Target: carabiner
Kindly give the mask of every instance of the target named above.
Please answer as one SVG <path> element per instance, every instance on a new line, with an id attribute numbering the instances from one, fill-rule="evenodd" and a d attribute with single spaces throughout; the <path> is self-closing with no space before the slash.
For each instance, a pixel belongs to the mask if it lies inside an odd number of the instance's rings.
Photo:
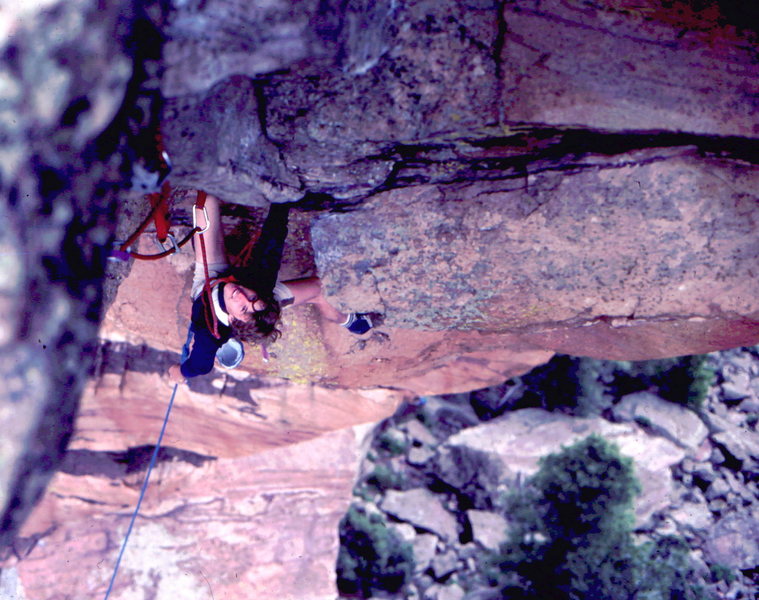
<path id="1" fill-rule="evenodd" d="M 173 234 L 169 233 L 165 241 L 161 241 L 157 239 L 155 240 L 157 244 L 161 251 L 167 251 L 165 244 L 166 240 L 171 242 L 170 250 L 172 250 L 175 254 L 180 251 L 180 247 L 175 238 Z"/>
<path id="2" fill-rule="evenodd" d="M 197 217 L 196 212 L 198 209 L 197 205 L 193 205 L 193 228 L 197 230 L 197 233 L 204 233 L 209 227 L 209 220 L 207 210 L 205 206 L 202 207 L 203 213 L 205 220 L 205 227 L 201 229 L 198 228 L 197 223 Z"/>

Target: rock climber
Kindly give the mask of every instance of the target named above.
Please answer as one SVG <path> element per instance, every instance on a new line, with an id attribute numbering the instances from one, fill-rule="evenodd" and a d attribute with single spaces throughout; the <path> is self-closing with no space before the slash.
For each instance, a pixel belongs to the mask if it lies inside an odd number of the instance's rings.
<path id="1" fill-rule="evenodd" d="M 203 211 L 194 205 L 196 226 L 204 232 L 195 234 L 194 243 L 196 260 L 191 295 L 193 300 L 190 331 L 181 364 L 175 364 L 168 368 L 168 378 L 173 383 L 210 372 L 216 359 L 224 367 L 233 368 L 241 362 L 244 354 L 242 342 L 267 344 L 276 340 L 281 334 L 278 325 L 282 308 L 313 303 L 326 320 L 340 324 L 358 336 L 369 331 L 373 325 L 370 315 L 363 313 L 344 314 L 331 306 L 323 296 L 319 278 L 313 277 L 280 282 L 278 276 L 287 230 L 288 215 L 290 208 L 288 204 L 272 204 L 254 248 L 248 265 L 236 268 L 231 267 L 225 249 L 220 217 L 220 201 L 215 197 L 207 194 Z M 206 264 L 208 269 L 208 281 L 206 277 Z M 203 235 L 203 243 L 197 238 Z"/>

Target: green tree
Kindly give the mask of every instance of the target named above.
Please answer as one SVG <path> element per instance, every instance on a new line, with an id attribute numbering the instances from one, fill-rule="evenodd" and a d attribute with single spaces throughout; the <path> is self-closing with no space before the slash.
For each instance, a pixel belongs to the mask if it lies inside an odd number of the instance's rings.
<path id="1" fill-rule="evenodd" d="M 363 598 L 371 597 L 374 591 L 398 592 L 410 577 L 414 567 L 413 550 L 409 544 L 402 541 L 386 524 L 383 518 L 377 514 L 367 514 L 353 504 L 340 524 L 340 547 L 337 566 L 337 582 L 341 595 Z"/>
<path id="2" fill-rule="evenodd" d="M 635 546 L 632 535 L 633 523 L 632 502 L 640 487 L 634 474 L 631 459 L 621 456 L 617 448 L 598 435 L 591 436 L 541 460 L 540 468 L 526 489 L 512 499 L 511 514 L 516 523 L 509 542 L 503 547 L 500 563 L 502 569 L 501 586 L 511 585 L 510 596 L 519 597 L 513 590 L 516 583 L 523 598 L 561 600 L 609 600 L 621 598 L 637 598 L 641 600 L 692 599 L 701 597 L 700 592 L 688 579 L 687 550 L 681 542 L 667 538 L 658 542 Z"/>
<path id="3" fill-rule="evenodd" d="M 610 361 L 557 355 L 546 364 L 536 368 L 521 378 L 526 388 L 522 401 L 523 405 L 539 405 L 550 410 L 565 408 L 580 416 L 600 414 L 603 410 L 611 406 L 615 398 L 637 391 L 652 389 L 664 399 L 685 405 L 694 410 L 700 410 L 715 375 L 706 356 L 700 355 L 645 361 Z"/>

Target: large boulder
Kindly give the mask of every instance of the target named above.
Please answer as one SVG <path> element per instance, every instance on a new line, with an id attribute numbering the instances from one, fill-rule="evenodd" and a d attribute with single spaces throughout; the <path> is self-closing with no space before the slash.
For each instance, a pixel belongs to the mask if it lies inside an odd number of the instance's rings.
<path id="1" fill-rule="evenodd" d="M 489 550 L 498 551 L 501 545 L 507 541 L 508 537 L 508 523 L 502 515 L 494 512 L 478 510 L 469 510 L 465 513 L 472 529 L 472 536 L 473 540 Z"/>
<path id="2" fill-rule="evenodd" d="M 659 435 L 663 435 L 675 443 L 695 451 L 703 442 L 709 433 L 706 426 L 696 413 L 685 407 L 663 399 L 649 392 L 642 391 L 626 395 L 612 409 L 615 418 L 622 421 L 635 421 L 650 428 Z"/>
<path id="3" fill-rule="evenodd" d="M 381 507 L 383 511 L 402 521 L 407 522 L 420 529 L 431 532 L 443 539 L 451 541 L 458 537 L 458 529 L 455 518 L 442 504 L 440 499 L 434 494 L 425 488 L 415 488 L 406 491 L 390 490 L 383 497 Z"/>
<path id="4" fill-rule="evenodd" d="M 704 547 L 705 554 L 712 563 L 724 565 L 736 569 L 754 569 L 759 562 L 759 526 L 755 514 L 737 514 L 725 516 L 715 523 L 708 533 Z"/>
<path id="5" fill-rule="evenodd" d="M 636 424 L 614 424 L 600 418 L 580 419 L 557 413 L 551 413 L 538 409 L 524 409 L 513 412 L 478 426 L 466 429 L 452 436 L 445 442 L 444 447 L 460 446 L 489 453 L 499 459 L 504 469 L 505 476 L 512 482 L 532 475 L 538 470 L 540 458 L 595 433 L 616 444 L 623 455 L 635 456 L 635 473 L 641 482 L 642 493 L 635 503 L 635 516 L 637 526 L 650 525 L 649 519 L 657 512 L 667 507 L 677 500 L 676 489 L 670 468 L 685 458 L 685 451 L 666 439 L 648 437 Z"/>
<path id="6" fill-rule="evenodd" d="M 712 440 L 720 447 L 722 452 L 732 459 L 740 462 L 745 470 L 749 470 L 754 467 L 759 459 L 759 434 L 752 427 L 749 420 L 739 415 L 735 423 L 729 417 L 734 416 L 727 413 L 722 416 L 710 412 L 705 417 L 710 430 Z"/>

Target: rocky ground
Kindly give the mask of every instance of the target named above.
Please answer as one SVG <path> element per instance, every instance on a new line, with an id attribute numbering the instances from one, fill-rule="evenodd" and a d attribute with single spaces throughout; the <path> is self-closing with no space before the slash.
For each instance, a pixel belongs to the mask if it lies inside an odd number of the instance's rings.
<path id="1" fill-rule="evenodd" d="M 518 380 L 499 387 L 472 393 L 428 398 L 424 405 L 395 415 L 378 427 L 354 493 L 354 507 L 367 514 L 377 514 L 400 539 L 413 546 L 413 575 L 393 597 L 433 600 L 469 600 L 501 597 L 488 588 L 480 574 L 487 556 L 506 541 L 512 520 L 506 509 L 505 496 L 537 470 L 537 459 L 596 431 L 617 444 L 625 455 L 632 456 L 643 491 L 635 503 L 635 535 L 640 541 L 666 535 L 682 536 L 690 549 L 692 562 L 707 591 L 715 598 L 754 599 L 759 588 L 759 490 L 756 473 L 759 456 L 759 351 L 754 347 L 709 354 L 708 363 L 717 372 L 700 412 L 666 401 L 646 390 L 613 399 L 613 406 L 601 416 L 576 417 L 559 410 L 549 411 L 536 407 L 518 408 L 525 392 Z"/>

